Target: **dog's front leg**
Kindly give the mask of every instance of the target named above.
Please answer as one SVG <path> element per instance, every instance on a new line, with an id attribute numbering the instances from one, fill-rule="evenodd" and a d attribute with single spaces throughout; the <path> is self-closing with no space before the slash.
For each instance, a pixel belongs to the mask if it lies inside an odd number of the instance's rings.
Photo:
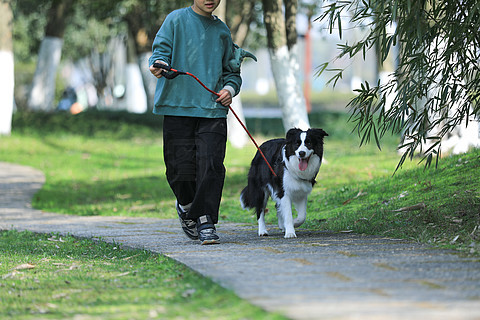
<path id="1" fill-rule="evenodd" d="M 306 219 L 306 212 L 307 202 L 307 198 L 306 198 L 294 203 L 294 205 L 297 211 L 297 218 L 295 218 L 293 223 L 295 228 L 298 227 L 304 223 Z"/>
<path id="2" fill-rule="evenodd" d="M 292 210 L 292 203 L 290 198 L 286 195 L 282 198 L 281 203 L 281 209 L 279 213 L 282 216 L 285 233 L 285 238 L 294 238 L 297 236 L 296 235 L 293 223 Z"/>

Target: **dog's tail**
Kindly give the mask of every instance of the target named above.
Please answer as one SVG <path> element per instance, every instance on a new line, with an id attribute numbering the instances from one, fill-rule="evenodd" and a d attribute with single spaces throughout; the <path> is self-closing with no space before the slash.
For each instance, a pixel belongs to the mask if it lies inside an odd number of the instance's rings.
<path id="1" fill-rule="evenodd" d="M 257 220 L 260 216 L 260 215 L 264 208 L 265 200 L 265 196 L 266 196 L 261 187 L 255 188 L 249 183 L 242 191 L 240 195 L 240 201 L 241 205 L 244 210 L 255 209 L 257 216 Z"/>
<path id="2" fill-rule="evenodd" d="M 242 208 L 242 209 L 246 210 L 254 208 L 250 194 L 250 192 L 248 184 L 241 192 L 240 197 L 240 201 Z"/>

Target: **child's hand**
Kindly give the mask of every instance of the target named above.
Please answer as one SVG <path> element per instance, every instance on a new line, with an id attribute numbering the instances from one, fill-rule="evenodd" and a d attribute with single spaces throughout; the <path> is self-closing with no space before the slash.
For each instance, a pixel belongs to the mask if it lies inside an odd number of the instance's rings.
<path id="1" fill-rule="evenodd" d="M 224 89 L 223 89 L 219 91 L 220 97 L 215 101 L 220 103 L 224 106 L 228 107 L 232 102 L 232 98 L 231 94 L 228 90 Z"/>
<path id="2" fill-rule="evenodd" d="M 153 63 L 149 68 L 150 71 L 155 77 L 160 78 L 163 76 L 162 73 L 163 69 L 159 68 L 157 68 L 153 67 Z M 158 60 L 154 61 L 157 63 L 162 63 L 160 64 L 168 65 L 165 62 Z"/>

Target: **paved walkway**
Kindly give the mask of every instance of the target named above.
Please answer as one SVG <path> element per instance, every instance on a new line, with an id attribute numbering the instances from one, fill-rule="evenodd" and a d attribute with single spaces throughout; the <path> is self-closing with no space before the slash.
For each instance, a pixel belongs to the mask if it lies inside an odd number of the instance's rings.
<path id="1" fill-rule="evenodd" d="M 60 215 L 32 209 L 30 203 L 32 197 L 44 182 L 44 174 L 32 168 L 0 162 L 0 229 L 32 230 L 38 232 L 56 232 L 111 241 L 135 248 L 143 248 L 169 256 L 210 278 L 225 287 L 232 289 L 241 297 L 267 310 L 278 311 L 293 319 L 480 319 L 480 259 L 462 256 L 453 252 L 401 240 L 349 234 L 301 230 L 297 232 L 298 238 L 285 240 L 278 229 L 273 229 L 272 236 L 260 238 L 256 234 L 256 226 L 227 223 L 220 223 L 217 230 L 222 240 L 222 245 L 204 246 L 188 240 L 182 233 L 176 220 L 117 217 L 84 217 Z"/>

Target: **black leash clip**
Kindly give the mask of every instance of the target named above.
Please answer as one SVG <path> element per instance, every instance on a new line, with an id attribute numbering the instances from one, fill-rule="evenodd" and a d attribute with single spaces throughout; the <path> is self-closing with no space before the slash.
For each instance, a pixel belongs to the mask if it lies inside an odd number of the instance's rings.
<path id="1" fill-rule="evenodd" d="M 159 63 L 153 63 L 153 67 L 162 69 L 161 74 L 166 78 L 170 80 L 176 78 L 178 75 L 185 74 L 185 73 L 172 68 L 171 66 Z"/>

